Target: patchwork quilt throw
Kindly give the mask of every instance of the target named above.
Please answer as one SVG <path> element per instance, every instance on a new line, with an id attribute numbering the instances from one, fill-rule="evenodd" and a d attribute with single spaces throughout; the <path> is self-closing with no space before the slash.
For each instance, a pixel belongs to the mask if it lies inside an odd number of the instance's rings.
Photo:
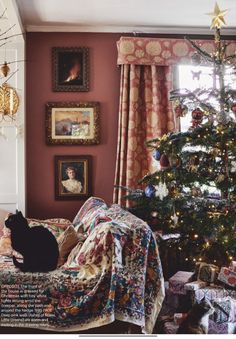
<path id="1" fill-rule="evenodd" d="M 0 326 L 30 327 L 58 331 L 80 331 L 108 324 L 117 319 L 141 326 L 143 333 L 152 333 L 164 296 L 164 283 L 157 245 L 153 234 L 148 225 L 139 219 L 135 218 L 129 213 L 123 210 L 117 205 L 113 205 L 98 222 L 89 224 L 84 241 L 73 250 L 73 254 L 65 264 L 57 270 L 47 273 L 23 273 L 15 268 L 10 257 L 0 256 Z"/>

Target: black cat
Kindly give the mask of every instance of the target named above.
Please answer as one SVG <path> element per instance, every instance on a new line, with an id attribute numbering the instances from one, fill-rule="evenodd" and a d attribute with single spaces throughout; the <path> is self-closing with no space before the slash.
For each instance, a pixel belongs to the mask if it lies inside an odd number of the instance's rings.
<path id="1" fill-rule="evenodd" d="M 12 248 L 23 256 L 23 262 L 18 262 L 15 256 L 13 256 L 13 261 L 14 265 L 24 272 L 47 272 L 56 269 L 59 255 L 58 245 L 56 240 L 52 233 L 47 229 L 42 226 L 37 226 L 30 228 L 27 221 L 23 216 L 22 213 L 17 211 L 16 214 L 10 214 L 5 221 L 5 225 L 11 230 L 11 238 Z"/>

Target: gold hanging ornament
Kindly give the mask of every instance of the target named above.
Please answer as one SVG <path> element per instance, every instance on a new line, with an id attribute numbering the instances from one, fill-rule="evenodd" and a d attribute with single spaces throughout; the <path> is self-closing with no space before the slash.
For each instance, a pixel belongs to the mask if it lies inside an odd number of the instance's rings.
<path id="1" fill-rule="evenodd" d="M 8 65 L 6 61 L 0 68 L 0 70 L 3 76 L 6 77 L 7 77 L 10 71 L 10 67 Z"/>
<path id="2" fill-rule="evenodd" d="M 2 115 L 1 120 L 6 120 L 9 118 L 11 120 L 15 120 L 15 116 L 17 112 L 19 105 L 19 98 L 17 93 L 15 89 L 7 84 L 8 83 L 3 83 L 0 87 L 0 114 Z"/>

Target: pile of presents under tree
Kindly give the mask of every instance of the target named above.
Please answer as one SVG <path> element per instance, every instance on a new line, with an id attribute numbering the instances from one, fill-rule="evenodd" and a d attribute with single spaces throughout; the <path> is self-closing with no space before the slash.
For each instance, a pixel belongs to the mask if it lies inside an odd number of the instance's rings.
<path id="1" fill-rule="evenodd" d="M 179 271 L 170 278 L 165 284 L 165 290 L 166 296 L 157 323 L 157 333 L 175 334 L 181 323 L 186 317 L 193 304 L 201 301 L 204 297 L 210 301 L 215 310 L 209 319 L 208 330 L 208 334 L 231 334 L 236 333 L 236 261 L 232 261 L 228 267 L 219 267 L 215 265 L 199 262 L 196 265 L 195 272 Z"/>

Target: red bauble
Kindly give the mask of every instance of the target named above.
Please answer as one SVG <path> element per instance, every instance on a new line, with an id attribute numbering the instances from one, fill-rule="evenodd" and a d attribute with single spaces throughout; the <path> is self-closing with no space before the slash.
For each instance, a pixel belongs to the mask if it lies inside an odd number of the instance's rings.
<path id="1" fill-rule="evenodd" d="M 203 111 L 199 108 L 197 108 L 192 111 L 192 116 L 193 120 L 202 121 L 203 117 Z"/>
<path id="2" fill-rule="evenodd" d="M 236 103 L 233 103 L 231 107 L 231 109 L 235 114 L 236 112 Z"/>
<path id="3" fill-rule="evenodd" d="M 164 154 L 162 154 L 160 160 L 160 165 L 162 169 L 165 169 L 169 167 L 169 161 L 168 157 Z"/>

